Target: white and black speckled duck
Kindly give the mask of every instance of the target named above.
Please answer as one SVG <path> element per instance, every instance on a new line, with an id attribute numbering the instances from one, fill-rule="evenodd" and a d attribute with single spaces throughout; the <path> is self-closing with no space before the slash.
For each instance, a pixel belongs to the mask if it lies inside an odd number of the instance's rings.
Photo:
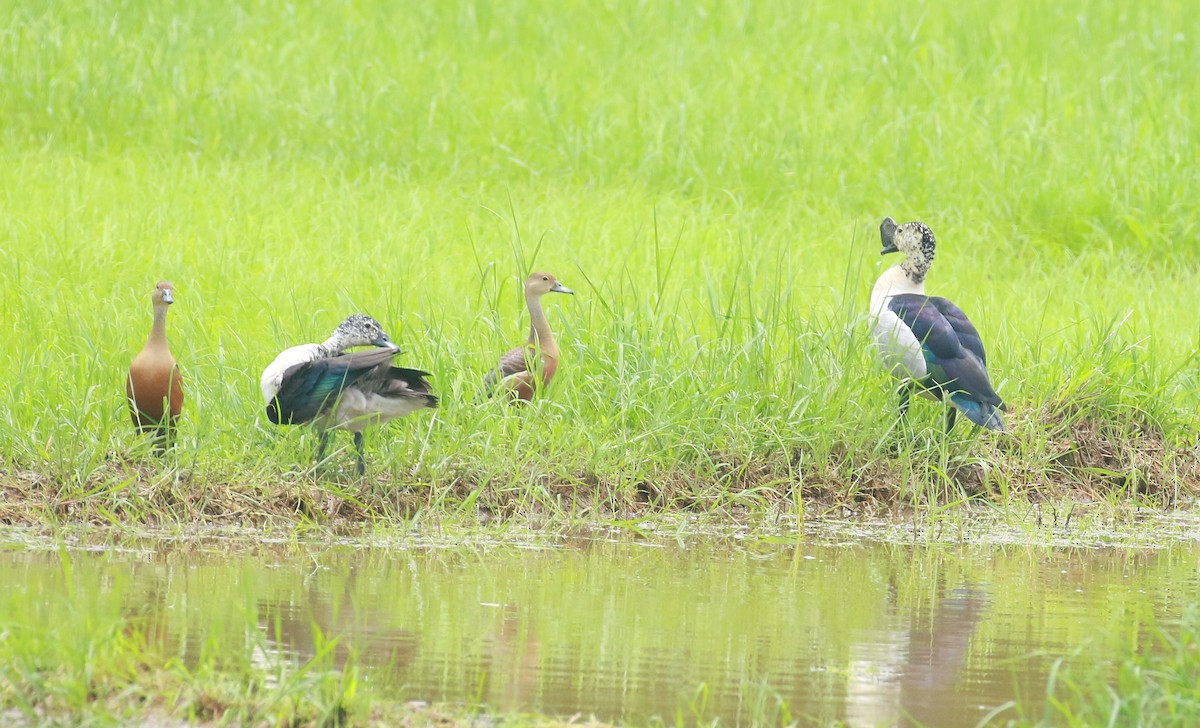
<path id="1" fill-rule="evenodd" d="M 515 401 L 527 402 L 532 400 L 536 392 L 549 384 L 558 367 L 560 352 L 541 304 L 542 295 L 552 292 L 574 294 L 572 290 L 562 285 L 552 274 L 535 272 L 526 279 L 524 290 L 531 321 L 529 337 L 526 343 L 511 350 L 501 357 L 497 365 L 485 376 L 485 386 L 489 393 L 503 392 Z"/>
<path id="2" fill-rule="evenodd" d="M 391 366 L 392 358 L 401 353 L 375 319 L 356 313 L 344 320 L 324 343 L 295 346 L 285 350 L 264 370 L 260 382 L 269 421 L 275 424 L 295 424 L 312 423 L 319 432 L 318 463 L 323 459 L 330 430 L 347 430 L 353 433 L 360 475 L 365 472 L 363 429 L 426 408 L 435 408 L 438 402 L 423 371 Z M 376 346 L 373 350 L 349 353 L 344 350 L 359 346 Z"/>
<path id="3" fill-rule="evenodd" d="M 986 355 L 979 333 L 960 308 L 945 298 L 926 296 L 924 282 L 935 255 L 935 238 L 929 227 L 919 221 L 898 225 L 889 216 L 881 223 L 882 254 L 901 252 L 906 256 L 902 262 L 884 272 L 873 286 L 870 305 L 873 338 L 883 364 L 893 375 L 902 380 L 900 407 L 902 417 L 907 412 L 910 394 L 915 388 L 921 395 L 938 400 L 948 397 L 947 431 L 954 426 L 956 412 L 960 411 L 975 424 L 991 430 L 1003 431 L 1005 427 L 1000 411 L 1007 409 L 990 382 L 986 366 Z"/>

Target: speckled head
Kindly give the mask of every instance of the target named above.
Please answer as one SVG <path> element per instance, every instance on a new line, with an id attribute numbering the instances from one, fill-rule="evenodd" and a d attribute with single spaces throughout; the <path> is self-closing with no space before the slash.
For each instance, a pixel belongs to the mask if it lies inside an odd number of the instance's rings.
<path id="1" fill-rule="evenodd" d="M 164 305 L 171 305 L 174 301 L 174 290 L 173 285 L 169 282 L 163 281 L 158 283 L 152 296 L 152 301 L 155 306 Z"/>
<path id="2" fill-rule="evenodd" d="M 898 225 L 891 217 L 886 217 L 880 227 L 882 247 L 881 254 L 901 252 L 907 256 L 901 265 L 915 283 L 923 282 L 935 256 L 936 241 L 931 229 L 922 222 L 914 221 Z"/>
<path id="3" fill-rule="evenodd" d="M 373 318 L 362 314 L 353 314 L 345 319 L 337 328 L 329 340 L 339 352 L 357 346 L 396 347 L 383 328 L 380 323 Z"/>

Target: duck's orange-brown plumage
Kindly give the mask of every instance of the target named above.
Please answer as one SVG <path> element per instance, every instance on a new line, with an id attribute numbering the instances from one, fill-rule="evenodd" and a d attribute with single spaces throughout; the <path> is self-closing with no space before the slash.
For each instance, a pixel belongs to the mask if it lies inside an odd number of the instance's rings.
<path id="1" fill-rule="evenodd" d="M 530 316 L 530 333 L 526 343 L 507 352 L 499 361 L 496 367 L 488 373 L 485 383 L 490 391 L 501 390 L 516 400 L 531 401 L 539 388 L 549 384 L 558 367 L 560 352 L 541 305 L 541 298 L 546 292 L 574 293 L 560 283 L 550 273 L 533 273 L 525 282 L 525 297 Z"/>
<path id="2" fill-rule="evenodd" d="M 126 390 L 132 422 L 141 432 L 154 434 L 160 446 L 164 445 L 174 432 L 177 421 L 182 411 L 184 396 L 180 369 L 169 348 L 166 335 L 167 308 L 174 300 L 174 288 L 169 282 L 159 282 L 152 295 L 154 317 L 150 334 L 145 345 L 131 363 L 126 382 Z"/>

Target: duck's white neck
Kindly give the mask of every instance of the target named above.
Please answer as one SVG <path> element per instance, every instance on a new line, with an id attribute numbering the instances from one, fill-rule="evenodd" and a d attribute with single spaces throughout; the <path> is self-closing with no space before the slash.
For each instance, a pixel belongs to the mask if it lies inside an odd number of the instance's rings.
<path id="1" fill-rule="evenodd" d="M 348 339 L 348 338 L 339 331 L 336 330 L 325 342 L 317 345 L 321 350 L 325 357 L 335 357 L 340 355 L 353 344 Z"/>
<path id="2" fill-rule="evenodd" d="M 871 313 L 877 313 L 885 307 L 888 299 L 893 296 L 903 294 L 914 294 L 925 295 L 924 277 L 923 275 L 916 281 L 910 272 L 901 264 L 892 267 L 885 271 L 877 280 L 871 293 Z"/>

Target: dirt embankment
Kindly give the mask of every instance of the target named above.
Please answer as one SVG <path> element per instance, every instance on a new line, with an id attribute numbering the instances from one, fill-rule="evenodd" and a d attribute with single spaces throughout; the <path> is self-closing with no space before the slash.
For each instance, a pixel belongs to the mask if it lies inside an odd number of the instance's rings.
<path id="1" fill-rule="evenodd" d="M 195 524 L 252 527 L 305 523 L 337 527 L 410 518 L 423 509 L 475 510 L 483 517 L 555 516 L 623 518 L 667 512 L 749 511 L 779 507 L 882 506 L 964 500 L 1122 500 L 1165 508 L 1200 493 L 1200 445 L 1169 443 L 1160 430 L 1145 423 L 1105 421 L 1071 409 L 1046 407 L 1012 429 L 1015 434 L 979 437 L 947 447 L 936 431 L 910 433 L 879 444 L 871 451 L 835 445 L 825 452 L 775 450 L 756 454 L 709 453 L 702 462 L 660 468 L 637 477 L 581 471 L 552 472 L 528 464 L 527 471 L 502 482 L 467 461 L 444 464 L 436 471 L 399 474 L 385 469 L 361 478 L 346 470 L 232 473 L 168 468 L 154 458 L 137 461 L 115 455 L 80 483 L 39 472 L 38 468 L 9 463 L 0 472 L 0 524 L 150 525 Z"/>

